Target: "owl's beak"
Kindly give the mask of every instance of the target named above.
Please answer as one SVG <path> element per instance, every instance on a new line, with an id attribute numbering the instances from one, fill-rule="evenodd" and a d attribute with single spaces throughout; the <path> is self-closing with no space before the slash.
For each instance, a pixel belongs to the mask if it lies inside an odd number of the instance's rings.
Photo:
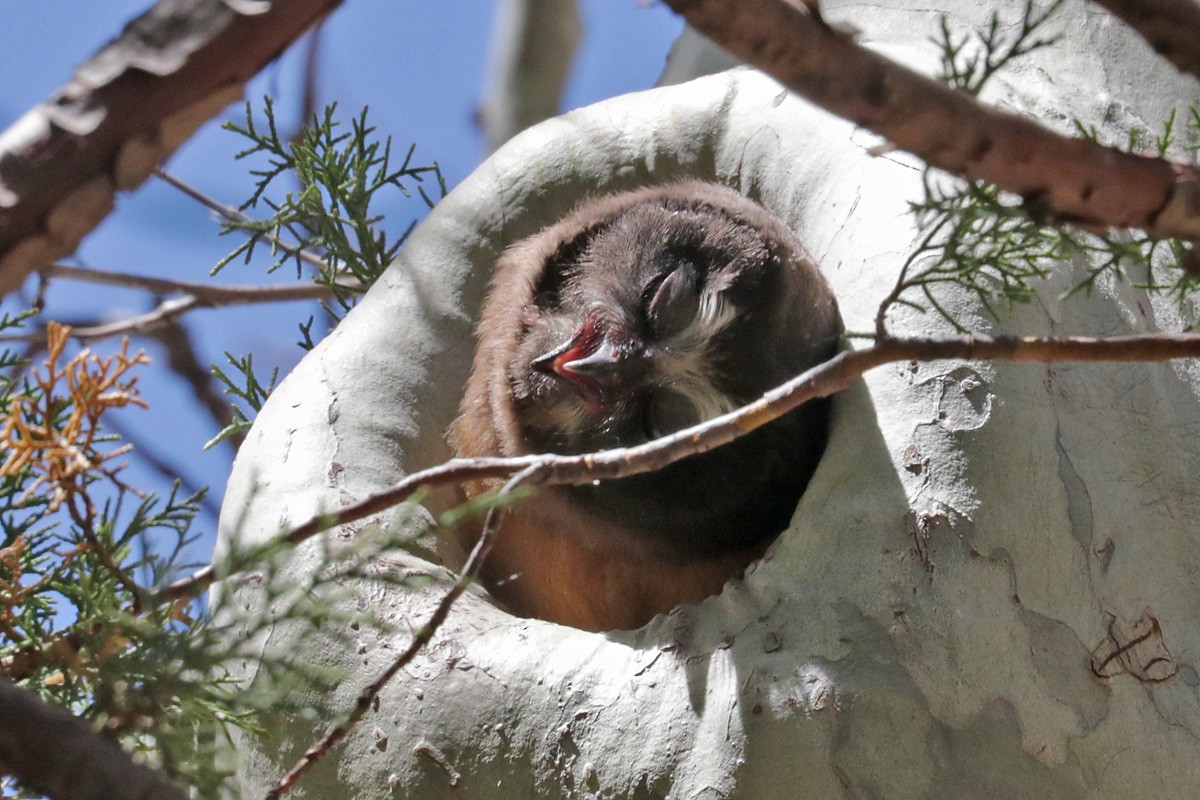
<path id="1" fill-rule="evenodd" d="M 602 404 L 624 386 L 635 381 L 642 361 L 640 348 L 629 333 L 618 325 L 603 325 L 590 318 L 572 338 L 562 345 L 534 359 L 531 363 L 532 369 L 563 379 L 572 385 L 589 404 Z"/>

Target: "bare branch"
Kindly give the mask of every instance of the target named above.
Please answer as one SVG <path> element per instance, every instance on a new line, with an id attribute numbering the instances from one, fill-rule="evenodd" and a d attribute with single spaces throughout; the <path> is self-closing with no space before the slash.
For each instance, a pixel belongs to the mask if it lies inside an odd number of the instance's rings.
<path id="1" fill-rule="evenodd" d="M 1200 78 L 1200 6 L 1193 0 L 1092 0 L 1123 21 L 1145 39 L 1156 52 L 1171 62 L 1181 71 Z"/>
<path id="2" fill-rule="evenodd" d="M 548 454 L 503 458 L 453 459 L 441 465 L 412 474 L 386 490 L 330 513 L 317 516 L 281 535 L 270 546 L 296 545 L 332 527 L 361 520 L 404 502 L 421 488 L 508 477 L 537 466 L 538 483 L 547 485 L 587 483 L 654 471 L 688 456 L 712 450 L 810 401 L 842 391 L 871 368 L 897 361 L 959 359 L 1050 362 L 1071 361 L 1096 362 L 1154 361 L 1200 357 L 1200 334 L 1161 334 L 1100 338 L 1084 337 L 993 337 L 973 335 L 936 338 L 885 338 L 862 350 L 847 350 L 765 394 L 762 398 L 735 411 L 638 446 L 574 456 Z M 211 564 L 188 577 L 159 589 L 155 596 L 158 602 L 194 597 L 207 589 L 220 576 Z"/>
<path id="3" fill-rule="evenodd" d="M 173 324 L 186 313 L 196 309 L 252 304 L 304 300 L 322 300 L 332 298 L 334 293 L 329 287 L 315 284 L 258 285 L 224 286 L 163 279 L 76 267 L 58 262 L 40 271 L 47 277 L 59 277 L 130 288 L 141 288 L 158 293 L 185 292 L 184 296 L 160 301 L 153 310 L 122 320 L 97 324 L 76 324 L 70 333 L 77 341 L 92 341 L 117 335 L 136 333 L 159 335 L 163 328 Z M 0 342 L 35 342 L 44 338 L 44 332 L 0 336 Z"/>
<path id="4" fill-rule="evenodd" d="M 527 456 L 518 458 L 492 458 L 454 459 L 441 465 L 408 476 L 389 489 L 327 514 L 318 515 L 283 534 L 264 549 L 269 549 L 279 545 L 291 546 L 296 545 L 330 528 L 363 519 L 402 503 L 422 488 L 461 483 L 479 479 L 506 478 L 523 469 L 545 460 L 546 456 Z M 154 600 L 161 602 L 192 598 L 204 592 L 215 580 L 228 577 L 217 573 L 215 565 L 209 565 L 182 579 L 159 589 Z"/>
<path id="5" fill-rule="evenodd" d="M 993 108 L 858 45 L 848 36 L 827 25 L 809 5 L 776 0 L 665 0 L 687 23 L 737 57 L 780 80 L 785 86 L 832 112 L 876 132 L 935 166 L 966 178 L 985 180 L 1020 196 L 1052 219 L 1095 229 L 1140 228 L 1154 235 L 1200 239 L 1200 171 L 1195 166 L 1117 151 L 1086 140 L 1062 136 L 1025 117 Z"/>
<path id="6" fill-rule="evenodd" d="M 160 168 L 155 168 L 153 172 L 158 177 L 220 216 L 232 222 L 249 223 L 255 221 L 235 207 L 221 203 L 169 172 Z M 329 270 L 329 264 L 318 255 L 310 251 L 282 241 L 273 235 L 268 233 L 262 235 L 266 241 L 282 251 L 300 259 L 316 269 L 319 274 L 326 274 Z"/>
<path id="7" fill-rule="evenodd" d="M 0 294 L 18 286 L 30 272 L 69 252 L 112 210 L 115 192 L 139 186 L 153 168 L 171 155 L 204 122 L 241 95 L 244 84 L 299 36 L 338 5 L 340 0 L 275 0 L 269 3 L 231 2 L 227 0 L 161 0 L 78 69 L 70 81 L 0 134 Z"/>
<path id="8" fill-rule="evenodd" d="M 160 776 L 155 770 L 135 762 L 118 747 L 65 710 L 52 705 L 17 687 L 6 678 L 0 677 L 0 771 L 16 776 L 26 788 L 56 800 L 90 800 L 94 798 L 154 798 L 164 800 L 186 800 L 186 793 Z"/>
<path id="9" fill-rule="evenodd" d="M 329 287 L 310 284 L 247 285 L 226 285 L 178 280 L 73 266 L 58 261 L 38 271 L 47 278 L 59 278 L 134 289 L 141 289 L 158 294 L 187 294 L 209 306 L 221 306 L 316 299 L 321 300 L 333 298 L 333 292 Z"/>

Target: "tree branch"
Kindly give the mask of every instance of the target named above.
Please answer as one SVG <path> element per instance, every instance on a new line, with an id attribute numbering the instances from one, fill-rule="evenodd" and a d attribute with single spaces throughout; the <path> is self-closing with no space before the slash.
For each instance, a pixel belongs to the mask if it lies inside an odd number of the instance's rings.
<path id="1" fill-rule="evenodd" d="M 61 262 L 56 262 L 38 271 L 46 278 L 59 278 L 132 289 L 141 289 L 158 294 L 188 294 L 210 307 L 246 304 L 332 298 L 334 293 L 328 287 L 309 284 L 247 285 L 222 285 L 210 283 L 176 280 L 69 265 Z"/>
<path id="2" fill-rule="evenodd" d="M 77 267 L 56 263 L 40 271 L 46 277 L 58 277 L 129 288 L 140 288 L 159 293 L 185 292 L 182 297 L 161 300 L 153 310 L 125 319 L 106 323 L 72 325 L 71 336 L 77 340 L 83 342 L 129 333 L 156 334 L 193 309 L 303 300 L 322 300 L 332 298 L 334 293 L 330 287 L 314 284 L 252 285 L 224 286 L 164 279 Z M 0 342 L 31 342 L 43 339 L 45 333 L 37 332 L 0 336 Z"/>
<path id="3" fill-rule="evenodd" d="M 155 168 L 153 173 L 162 180 L 220 216 L 230 221 L 245 224 L 255 221 L 235 207 L 221 203 L 173 174 L 161 168 Z M 263 233 L 263 238 L 273 246 L 309 264 L 320 274 L 327 273 L 329 264 L 320 256 L 310 251 L 285 242 L 270 233 Z"/>
<path id="4" fill-rule="evenodd" d="M 158 800 L 184 800 L 187 796 L 181 789 L 162 778 L 155 770 L 135 762 L 117 746 L 101 736 L 65 710 L 41 700 L 0 676 L 0 771 L 14 776 L 28 789 L 56 800 L 98 800 L 102 798 L 154 798 Z"/>
<path id="5" fill-rule="evenodd" d="M 187 312 L 202 305 L 196 297 L 188 296 L 183 298 L 164 300 L 153 310 L 127 319 L 85 327 L 72 329 L 72 337 L 81 342 L 85 342 L 128 333 L 147 333 L 167 324 Z"/>
<path id="6" fill-rule="evenodd" d="M 1095 229 L 1140 228 L 1155 236 L 1175 236 L 1200 241 L 1200 171 L 1194 166 L 1154 157 L 1129 154 L 1082 139 L 1061 136 L 1027 118 L 987 106 L 865 48 L 823 22 L 809 6 L 778 0 L 664 0 L 688 24 L 745 62 L 760 69 L 818 105 L 875 132 L 934 166 L 969 179 L 985 180 L 1018 195 L 1052 219 Z"/>
<path id="7" fill-rule="evenodd" d="M 1156 52 L 1171 62 L 1180 70 L 1200 78 L 1200 6 L 1193 0 L 1092 0 L 1124 22 L 1145 39 Z"/>
<path id="8" fill-rule="evenodd" d="M 1051 362 L 1069 361 L 1102 362 L 1154 361 L 1200 357 L 1200 334 L 1160 334 L 1102 338 L 1082 337 L 995 337 L 972 335 L 932 338 L 885 338 L 862 350 L 847 350 L 766 393 L 762 398 L 737 410 L 642 445 L 574 456 L 546 454 L 504 458 L 458 458 L 408 476 L 388 489 L 330 513 L 317 515 L 275 539 L 267 548 L 296 545 L 328 529 L 372 516 L 409 499 L 418 489 L 465 482 L 509 477 L 536 466 L 538 483 L 546 485 L 582 484 L 654 471 L 682 458 L 714 449 L 812 400 L 839 393 L 869 370 L 886 363 L 951 359 Z M 157 603 L 190 598 L 202 593 L 220 576 L 211 564 L 155 593 Z"/>
<path id="9" fill-rule="evenodd" d="M 275 0 L 269 3 L 229 2 L 225 0 L 162 0 L 127 26 L 124 32 L 79 68 L 67 84 L 0 134 L 0 294 L 18 286 L 31 271 L 69 252 L 111 211 L 115 192 L 136 187 L 204 122 L 241 95 L 244 84 L 299 36 L 338 5 L 340 0 Z"/>

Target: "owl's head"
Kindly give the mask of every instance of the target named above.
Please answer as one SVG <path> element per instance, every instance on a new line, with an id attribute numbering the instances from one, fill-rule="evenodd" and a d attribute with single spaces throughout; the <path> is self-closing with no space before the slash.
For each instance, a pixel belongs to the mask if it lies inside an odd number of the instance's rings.
<path id="1" fill-rule="evenodd" d="M 708 184 L 687 183 L 624 195 L 580 207 L 588 222 L 558 244 L 533 282 L 530 299 L 521 308 L 517 348 L 507 368 L 514 408 L 531 451 L 576 453 L 637 444 L 731 411 L 832 353 L 839 330 L 831 296 L 792 232 L 758 206 L 729 189 Z"/>
<path id="2" fill-rule="evenodd" d="M 461 455 L 519 455 L 544 452 L 571 454 L 635 445 L 734 409 L 835 354 L 842 329 L 831 291 L 794 234 L 783 222 L 731 189 L 707 183 L 683 182 L 602 197 L 585 203 L 557 223 L 510 247 L 499 261 L 481 318 L 475 366 L 452 437 Z M 812 402 L 716 450 L 686 458 L 659 471 L 590 485 L 546 488 L 539 504 L 542 513 L 566 506 L 600 522 L 595 529 L 630 531 L 637 548 L 692 557 L 754 548 L 784 528 L 824 449 L 828 404 Z"/>

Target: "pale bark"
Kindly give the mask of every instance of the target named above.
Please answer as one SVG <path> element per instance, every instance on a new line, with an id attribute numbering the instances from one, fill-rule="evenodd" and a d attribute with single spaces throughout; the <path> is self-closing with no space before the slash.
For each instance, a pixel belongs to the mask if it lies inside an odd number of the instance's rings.
<path id="1" fill-rule="evenodd" d="M 1200 78 L 1200 45 L 1197 38 L 1200 34 L 1200 5 L 1193 0 L 1093 0 L 1122 19 L 1140 34 L 1152 48 L 1182 71 Z"/>
<path id="2" fill-rule="evenodd" d="M 882 366 L 837 398 L 830 446 L 790 526 L 763 560 L 716 598 L 657 619 L 640 631 L 592 634 L 509 616 L 476 592 L 463 596 L 429 646 L 387 687 L 358 728 L 300 784 L 311 797 L 515 797 L 546 796 L 816 798 L 1107 798 L 1192 796 L 1200 782 L 1200 614 L 1200 548 L 1195 547 L 1200 461 L 1200 372 L 1193 362 L 1058 365 L 940 361 Z M 552 221 L 588 194 L 687 175 L 725 182 L 758 199 L 795 227 L 832 283 L 849 331 L 868 331 L 915 238 L 906 203 L 919 196 L 920 172 L 909 158 L 869 155 L 879 139 L 781 92 L 780 85 L 748 70 L 606 102 L 540 125 L 514 139 L 441 203 L 365 301 L 276 390 L 239 455 L 223 514 L 223 541 L 256 542 L 447 458 L 445 436 L 472 358 L 471 330 L 493 262 L 506 245 Z M 1019 66 L 990 97 L 1068 129 L 1071 117 L 1154 128 L 1192 88 L 1105 14 L 1072 5 L 1063 24 L 1066 43 Z M 258 797 L 347 711 L 360 689 L 385 669 L 446 591 L 444 583 L 407 592 L 364 591 L 358 601 L 401 627 L 385 638 L 361 630 L 354 650 L 278 625 L 262 647 L 346 668 L 350 676 L 331 700 L 330 721 L 273 720 L 281 741 L 242 740 L 238 750 L 246 793 Z M 1105 280 L 1089 295 L 1059 296 L 1089 269 L 1083 261 L 1061 266 L 1034 302 L 995 322 L 964 292 L 942 297 L 961 323 L 983 334 L 1110 335 L 1181 329 L 1194 318 L 1164 297 Z M 860 40 L 910 63 L 931 64 L 935 13 L 916 1 L 891 9 L 834 3 L 825 15 L 863 28 Z M 953 329 L 937 316 L 902 312 L 889 318 L 897 335 L 945 335 Z M 446 574 L 418 555 L 399 555 L 378 568 L 402 574 Z M 983 23 L 987 9 L 957 3 L 961 24 Z M 302 547 L 292 569 L 311 569 L 315 552 Z M 229 598 L 258 603 L 251 582 Z M 350 542 L 359 523 L 336 534 Z"/>
<path id="3" fill-rule="evenodd" d="M 495 14 L 484 98 L 479 109 L 479 122 L 487 139 L 489 151 L 495 150 L 519 132 L 558 113 L 564 89 L 582 34 L 582 24 L 576 0 L 502 0 L 495 4 Z"/>

